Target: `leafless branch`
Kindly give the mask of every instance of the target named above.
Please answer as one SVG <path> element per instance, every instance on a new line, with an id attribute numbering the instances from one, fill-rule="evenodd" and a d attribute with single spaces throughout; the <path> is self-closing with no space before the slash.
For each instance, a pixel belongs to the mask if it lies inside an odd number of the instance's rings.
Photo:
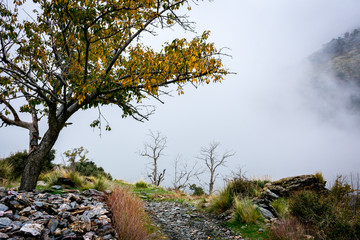
<path id="1" fill-rule="evenodd" d="M 220 143 L 218 142 L 212 142 L 207 146 L 209 147 L 202 147 L 200 151 L 200 155 L 197 158 L 205 163 L 206 166 L 209 171 L 210 175 L 209 184 L 209 195 L 213 194 L 214 184 L 216 180 L 216 178 L 220 174 L 216 173 L 217 168 L 221 166 L 225 166 L 226 162 L 227 159 L 235 155 L 235 152 L 231 151 L 226 151 L 220 158 L 218 154 L 217 153 L 217 149 L 220 145 Z"/>
<path id="2" fill-rule="evenodd" d="M 158 161 L 159 159 L 163 154 L 164 149 L 165 151 L 167 139 L 164 135 L 163 137 L 160 132 L 153 133 L 150 129 L 149 132 L 150 142 L 148 142 L 144 143 L 144 147 L 143 151 L 139 152 L 139 155 L 147 158 L 151 160 L 152 164 L 151 162 L 150 174 L 148 174 L 148 178 L 150 179 L 152 184 L 159 186 L 164 179 L 166 169 L 163 170 L 161 174 L 158 169 Z"/>

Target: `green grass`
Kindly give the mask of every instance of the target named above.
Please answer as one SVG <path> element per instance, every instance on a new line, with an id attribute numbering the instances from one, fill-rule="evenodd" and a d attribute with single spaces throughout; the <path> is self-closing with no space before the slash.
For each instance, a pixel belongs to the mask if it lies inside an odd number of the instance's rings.
<path id="1" fill-rule="evenodd" d="M 243 238 L 251 240 L 263 240 L 268 239 L 268 230 L 262 223 L 252 224 L 239 224 L 238 222 L 232 221 L 224 224 L 224 226 L 231 228 L 234 231 L 242 236 Z M 264 231 L 259 231 L 259 230 L 263 230 Z"/>
<path id="2" fill-rule="evenodd" d="M 270 203 L 277 212 L 281 218 L 288 218 L 290 216 L 289 205 L 288 201 L 284 198 L 280 198 L 275 200 L 274 201 Z"/>

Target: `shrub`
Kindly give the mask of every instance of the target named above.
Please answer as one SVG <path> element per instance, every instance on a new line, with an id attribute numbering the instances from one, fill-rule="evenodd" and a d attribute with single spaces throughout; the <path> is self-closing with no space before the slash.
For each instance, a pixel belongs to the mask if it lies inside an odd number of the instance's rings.
<path id="1" fill-rule="evenodd" d="M 104 177 L 98 177 L 100 178 L 96 178 L 94 182 L 93 187 L 94 188 L 97 190 L 102 191 L 106 190 L 108 187 L 108 183 L 107 185 L 106 179 L 102 178 Z"/>
<path id="2" fill-rule="evenodd" d="M 9 179 L 13 171 L 13 167 L 12 164 L 7 161 L 1 160 L 0 161 L 0 179 Z"/>
<path id="3" fill-rule="evenodd" d="M 235 197 L 244 198 L 251 198 L 255 197 L 259 195 L 262 188 L 261 187 L 262 184 L 265 184 L 265 181 L 255 180 L 249 180 L 242 175 L 238 175 L 229 181 L 228 182 L 225 188 L 216 196 L 212 199 L 210 204 L 209 211 L 214 212 L 220 213 L 225 211 L 229 209 L 233 206 Z"/>
<path id="4" fill-rule="evenodd" d="M 12 154 L 8 157 L 2 160 L 2 161 L 6 162 L 11 165 L 13 169 L 11 174 L 9 176 L 10 179 L 15 179 L 19 178 L 22 174 L 24 166 L 24 163 L 28 155 L 27 151 L 25 150 L 22 152 L 18 152 L 14 154 Z M 55 155 L 56 151 L 55 150 L 51 150 L 46 157 L 43 162 L 41 171 L 44 172 L 48 171 L 54 168 L 54 164 L 51 162 L 55 159 Z"/>
<path id="5" fill-rule="evenodd" d="M 263 189 L 267 183 L 271 182 L 270 180 L 266 179 L 255 179 L 251 181 L 255 184 L 255 185 L 257 189 Z"/>
<path id="6" fill-rule="evenodd" d="M 304 227 L 295 219 L 297 218 L 292 218 L 284 220 L 272 226 L 269 231 L 268 235 L 268 239 L 271 240 L 302 240 L 304 239 L 305 231 Z"/>
<path id="7" fill-rule="evenodd" d="M 18 152 L 14 154 L 12 154 L 8 157 L 3 160 L 5 162 L 12 165 L 12 174 L 8 176 L 10 177 L 8 178 L 14 179 L 19 177 L 22 175 L 24 164 L 24 162 L 28 155 L 26 151 L 22 151 L 24 152 Z"/>
<path id="8" fill-rule="evenodd" d="M 289 205 L 287 201 L 283 198 L 279 198 L 271 202 L 272 207 L 273 207 L 281 218 L 285 218 L 289 217 L 290 212 L 289 211 Z"/>
<path id="9" fill-rule="evenodd" d="M 68 178 L 73 181 L 76 187 L 82 187 L 84 186 L 86 181 L 85 180 L 78 172 L 74 172 L 70 171 Z"/>
<path id="10" fill-rule="evenodd" d="M 291 214 L 297 218 L 301 223 L 305 224 L 316 225 L 323 222 L 325 216 L 333 215 L 332 207 L 329 201 L 325 201 L 321 194 L 316 192 L 310 191 L 302 191 L 294 194 L 290 200 L 290 206 L 289 204 Z"/>
<path id="11" fill-rule="evenodd" d="M 239 198 L 235 198 L 234 211 L 233 220 L 236 222 L 249 224 L 250 223 L 255 223 L 259 220 L 263 218 L 262 217 L 257 208 L 250 199 L 246 198 L 240 200 Z"/>
<path id="12" fill-rule="evenodd" d="M 351 186 L 350 184 L 346 183 L 345 179 L 340 175 L 341 176 L 337 176 L 337 177 L 334 184 L 331 189 L 331 194 L 333 198 L 335 198 L 336 201 L 341 202 L 339 201 L 346 202 L 350 201 L 350 193 L 351 195 L 354 191 Z"/>
<path id="13" fill-rule="evenodd" d="M 56 166 L 54 169 L 46 173 L 44 173 L 39 176 L 39 180 L 42 180 L 46 182 L 49 186 L 53 185 L 57 183 L 59 178 L 66 178 L 72 180 L 77 186 L 81 187 L 83 184 L 84 179 L 78 174 L 80 173 L 73 172 L 66 168 L 67 167 L 60 166 Z"/>
<path id="14" fill-rule="evenodd" d="M 113 217 L 113 223 L 117 233 L 118 233 L 118 239 L 121 240 L 138 240 L 149 239 L 146 229 L 145 222 L 146 215 L 144 209 L 143 202 L 127 189 L 119 187 L 116 187 L 108 198 L 107 203 L 112 213 Z"/>
<path id="15" fill-rule="evenodd" d="M 350 206 L 348 203 L 348 199 L 343 196 L 338 195 L 338 189 L 342 192 L 345 190 L 349 190 L 348 187 L 339 182 L 337 185 L 336 183 L 329 194 L 324 194 L 308 191 L 300 192 L 292 196 L 290 203 L 290 212 L 302 223 L 309 227 L 310 233 L 318 238 L 335 239 L 356 239 L 360 236 L 359 221 L 359 215 L 350 210 Z"/>
<path id="16" fill-rule="evenodd" d="M 321 172 L 316 172 L 315 174 L 315 178 L 316 176 L 319 182 L 320 183 L 325 184 L 326 182 L 324 179 L 324 178 Z"/>
<path id="17" fill-rule="evenodd" d="M 105 172 L 103 168 L 96 165 L 95 162 L 91 161 L 80 161 L 75 163 L 75 169 L 80 173 L 85 176 L 104 177 L 110 180 L 112 180 L 112 178 L 111 174 Z"/>
<path id="18" fill-rule="evenodd" d="M 233 206 L 234 198 L 235 197 L 231 188 L 227 187 L 226 187 L 217 195 L 212 198 L 210 202 L 210 205 L 208 210 L 211 212 L 217 213 L 221 213 L 224 212 L 229 209 Z"/>
<path id="19" fill-rule="evenodd" d="M 201 196 L 205 194 L 204 189 L 202 187 L 198 186 L 195 185 L 197 184 L 193 184 L 189 186 L 190 190 L 194 191 L 193 192 L 192 195 L 197 196 Z"/>
<path id="20" fill-rule="evenodd" d="M 61 167 L 55 167 L 53 170 L 46 173 L 43 173 L 39 175 L 39 180 L 43 180 L 44 181 L 50 186 L 55 184 L 58 180 L 58 178 L 62 176 L 60 170 Z"/>
<path id="21" fill-rule="evenodd" d="M 148 188 L 148 184 L 144 181 L 142 180 L 140 181 L 135 183 L 135 187 L 138 188 Z"/>

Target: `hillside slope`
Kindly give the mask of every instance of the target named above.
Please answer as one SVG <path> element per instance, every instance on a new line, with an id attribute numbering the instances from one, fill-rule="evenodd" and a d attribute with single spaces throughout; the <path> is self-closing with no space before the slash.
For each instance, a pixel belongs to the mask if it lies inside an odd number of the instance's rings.
<path id="1" fill-rule="evenodd" d="M 349 92 L 347 101 L 350 108 L 360 111 L 360 28 L 354 30 L 350 33 L 346 33 L 341 37 L 332 40 L 326 44 L 318 51 L 311 55 L 309 59 L 313 67 L 313 77 L 314 81 L 317 81 L 317 85 L 320 89 L 322 86 L 318 84 L 325 79 L 328 81 L 334 80 L 340 91 L 345 91 L 344 89 Z"/>

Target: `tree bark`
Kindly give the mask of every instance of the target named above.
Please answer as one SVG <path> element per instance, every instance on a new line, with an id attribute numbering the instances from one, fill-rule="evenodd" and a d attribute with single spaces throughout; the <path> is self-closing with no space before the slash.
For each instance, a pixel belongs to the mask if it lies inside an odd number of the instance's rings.
<path id="1" fill-rule="evenodd" d="M 40 174 L 42 168 L 42 164 L 46 156 L 50 151 L 55 143 L 59 135 L 60 130 L 56 129 L 49 129 L 45 134 L 43 139 L 36 149 L 29 153 L 28 157 L 25 161 L 23 173 L 19 190 L 26 191 L 31 191 L 35 189 L 37 184 L 38 177 Z"/>

